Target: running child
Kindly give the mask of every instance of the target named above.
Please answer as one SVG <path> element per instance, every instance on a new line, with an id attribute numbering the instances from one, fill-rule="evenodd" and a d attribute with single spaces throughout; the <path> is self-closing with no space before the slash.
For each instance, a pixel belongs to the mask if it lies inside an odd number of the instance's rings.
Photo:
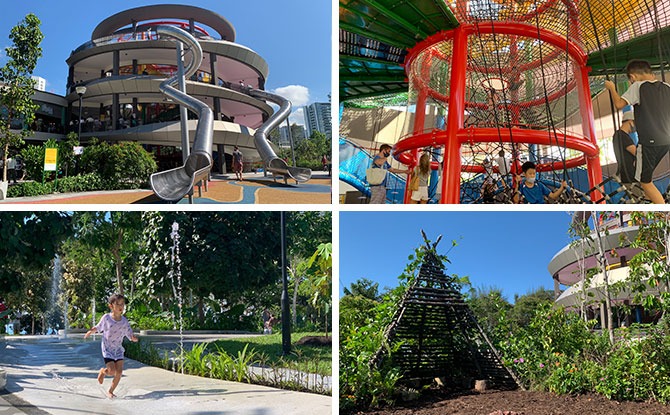
<path id="1" fill-rule="evenodd" d="M 101 346 L 105 367 L 101 368 L 97 378 L 98 381 L 102 386 L 105 376 L 113 376 L 112 383 L 107 393 L 108 398 L 112 398 L 116 397 L 114 391 L 118 385 L 122 375 L 125 350 L 122 345 L 123 338 L 126 337 L 132 341 L 137 343 L 138 339 L 134 334 L 127 319 L 123 315 L 125 304 L 125 297 L 120 294 L 115 294 L 110 297 L 108 302 L 111 312 L 104 315 L 96 326 L 92 327 L 84 336 L 85 339 L 92 334 L 97 332 L 102 333 L 102 337 Z"/>

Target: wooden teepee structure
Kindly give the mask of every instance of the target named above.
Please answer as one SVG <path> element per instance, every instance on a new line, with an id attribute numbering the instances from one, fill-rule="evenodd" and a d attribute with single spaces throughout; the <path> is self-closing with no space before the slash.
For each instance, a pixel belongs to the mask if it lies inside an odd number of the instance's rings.
<path id="1" fill-rule="evenodd" d="M 514 374 L 504 366 L 498 353 L 483 331 L 469 307 L 464 301 L 459 291 L 460 285 L 454 277 L 446 275 L 444 265 L 434 250 L 439 241 L 431 245 L 422 230 L 426 244 L 419 274 L 406 292 L 385 332 L 386 344 L 400 343 L 399 348 L 393 348 L 389 355 L 386 348 L 382 347 L 372 359 L 371 364 L 381 364 L 382 360 L 390 358 L 393 366 L 401 369 L 404 381 L 426 384 L 438 377 L 445 381 L 445 386 L 458 387 L 470 387 L 473 380 L 488 380 L 491 387 L 499 389 L 515 389 L 521 386 Z"/>

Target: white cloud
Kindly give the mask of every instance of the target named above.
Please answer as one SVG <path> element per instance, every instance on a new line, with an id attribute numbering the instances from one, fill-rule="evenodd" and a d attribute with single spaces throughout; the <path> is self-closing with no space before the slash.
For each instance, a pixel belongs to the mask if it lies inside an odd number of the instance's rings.
<path id="1" fill-rule="evenodd" d="M 305 125 L 304 111 L 302 107 L 301 107 L 293 111 L 289 117 L 290 124 L 294 124 Z"/>
<path id="2" fill-rule="evenodd" d="M 300 85 L 289 85 L 283 87 L 275 88 L 272 92 L 285 98 L 291 102 L 293 110 L 289 118 L 290 124 L 294 124 L 305 125 L 303 106 L 307 105 L 310 101 L 310 95 L 309 90 L 307 87 Z M 277 107 L 273 104 L 271 104 L 276 111 Z"/>
<path id="3" fill-rule="evenodd" d="M 309 89 L 307 87 L 300 85 L 287 85 L 289 86 L 280 87 L 273 90 L 273 92 L 287 99 L 292 103 L 293 107 L 301 107 L 306 105 L 309 103 L 310 97 Z"/>

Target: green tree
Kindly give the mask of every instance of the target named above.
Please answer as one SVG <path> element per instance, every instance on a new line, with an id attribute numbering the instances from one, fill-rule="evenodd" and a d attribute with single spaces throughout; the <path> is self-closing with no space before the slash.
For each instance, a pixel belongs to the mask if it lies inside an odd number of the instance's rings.
<path id="1" fill-rule="evenodd" d="M 569 235 L 573 238 L 570 245 L 575 253 L 578 267 L 579 279 L 581 283 L 580 300 L 580 311 L 582 318 L 586 321 L 588 317 L 586 309 L 589 297 L 594 297 L 590 290 L 592 279 L 597 270 L 590 270 L 586 269 L 586 259 L 595 253 L 594 248 L 592 234 L 591 230 L 588 225 L 588 219 L 591 214 L 590 212 L 575 212 L 568 231 Z"/>
<path id="2" fill-rule="evenodd" d="M 608 331 L 610 342 L 614 344 L 614 325 L 612 307 L 612 298 L 615 288 L 611 286 L 609 279 L 607 262 L 602 237 L 607 234 L 607 230 L 601 231 L 601 220 L 602 216 L 598 216 L 598 212 L 594 212 L 594 226 L 598 250 L 599 271 L 602 272 L 605 291 L 606 325 Z"/>
<path id="3" fill-rule="evenodd" d="M 670 259 L 668 255 L 670 247 L 670 214 L 666 212 L 635 212 L 630 215 L 633 222 L 639 225 L 637 237 L 631 244 L 632 247 L 640 249 L 640 252 L 630 259 L 629 264 L 630 269 L 629 276 L 630 289 L 634 294 L 634 301 L 648 309 L 661 309 L 665 314 L 670 307 Z"/>
<path id="4" fill-rule="evenodd" d="M 292 320 L 292 326 L 296 328 L 298 320 L 297 316 L 298 312 L 298 305 L 300 290 L 300 285 L 305 278 L 308 270 L 308 260 L 296 255 L 291 255 L 288 259 L 288 272 L 291 288 L 293 290 L 292 307 L 292 312 L 291 316 Z"/>
<path id="5" fill-rule="evenodd" d="M 103 256 L 101 250 L 92 247 L 84 240 L 75 235 L 64 242 L 61 249 L 62 253 L 61 259 L 63 268 L 63 289 L 69 301 L 69 320 L 71 326 L 87 327 L 90 323 L 93 312 L 93 300 L 99 313 L 105 311 L 107 307 L 105 298 L 110 292 L 115 291 L 114 287 L 115 283 L 109 276 L 113 274 L 114 264 L 111 264 L 107 255 Z"/>
<path id="6" fill-rule="evenodd" d="M 369 317 L 382 298 L 379 292 L 379 284 L 366 278 L 362 278 L 350 284 L 349 288 L 344 288 L 343 295 L 340 299 L 340 327 L 351 327 L 362 326 Z"/>
<path id="7" fill-rule="evenodd" d="M 322 243 L 326 243 L 331 241 L 332 217 L 331 212 L 313 211 L 297 211 L 295 212 L 289 212 L 287 216 L 287 238 L 289 254 L 304 258 L 309 258 L 313 253 L 318 245 Z"/>
<path id="8" fill-rule="evenodd" d="M 58 143 L 58 162 L 60 170 L 62 170 L 65 176 L 68 176 L 74 169 L 75 164 L 75 160 L 74 147 L 79 145 L 79 139 L 77 133 L 73 132 L 69 132 L 65 140 Z"/>
<path id="9" fill-rule="evenodd" d="M 49 267 L 61 244 L 72 232 L 69 215 L 61 212 L 2 212 L 0 216 L 0 258 L 0 296 L 9 293 L 22 291 L 27 283 L 24 273 L 28 271 L 36 271 Z"/>
<path id="10" fill-rule="evenodd" d="M 325 134 L 315 131 L 311 138 L 301 140 L 295 144 L 296 164 L 302 167 L 308 167 L 314 169 L 321 169 L 321 158 L 324 154 L 331 155 L 332 151 L 331 140 L 325 136 Z"/>
<path id="11" fill-rule="evenodd" d="M 8 59 L 7 63 L 0 69 L 0 88 L 2 92 L 0 96 L 0 106 L 2 110 L 0 114 L 0 142 L 3 152 L 3 170 L 2 177 L 3 181 L 7 181 L 7 161 L 10 147 L 21 145 L 26 137 L 30 135 L 29 127 L 33 121 L 35 112 L 38 107 L 32 100 L 35 81 L 30 78 L 37 64 L 37 60 L 43 55 L 40 45 L 43 37 L 40 27 L 41 21 L 33 14 L 29 14 L 18 25 L 12 28 L 9 37 L 13 45 L 4 49 Z M 11 131 L 14 123 L 21 123 L 23 127 L 17 132 Z"/>
<path id="12" fill-rule="evenodd" d="M 539 288 L 524 295 L 515 295 L 515 301 L 514 305 L 508 314 L 508 319 L 510 320 L 511 324 L 517 327 L 527 327 L 528 325 L 535 315 L 536 311 L 545 305 L 553 305 L 554 299 L 554 294 L 552 290 L 541 288 Z"/>
<path id="13" fill-rule="evenodd" d="M 36 319 L 41 316 L 41 329 L 43 330 L 46 324 L 46 317 L 49 310 L 49 304 L 51 285 L 51 270 L 46 266 L 40 269 L 34 268 L 19 270 L 19 276 L 22 282 L 19 289 L 9 293 L 5 299 L 7 303 L 15 310 L 19 310 L 30 315 L 31 323 L 30 334 L 36 334 Z"/>
<path id="14" fill-rule="evenodd" d="M 311 271 L 306 282 L 309 288 L 312 292 L 312 305 L 318 307 L 324 311 L 323 316 L 325 320 L 324 328 L 326 336 L 328 335 L 330 312 L 332 301 L 331 286 L 332 288 L 332 243 L 329 242 L 324 244 L 320 244 L 317 248 L 307 264 Z"/>
<path id="15" fill-rule="evenodd" d="M 512 309 L 512 305 L 504 297 L 501 289 L 496 287 L 488 287 L 484 288 L 472 288 L 469 295 L 468 304 L 472 310 L 481 326 L 490 334 L 494 334 L 499 321 L 506 316 L 508 312 Z"/>
<path id="16" fill-rule="evenodd" d="M 114 265 L 114 271 L 116 283 L 116 292 L 124 294 L 126 290 L 123 276 L 124 262 L 133 257 L 139 250 L 138 244 L 142 231 L 141 212 L 111 212 L 97 211 L 95 212 L 78 212 L 75 216 L 76 229 L 78 238 L 88 246 L 90 250 L 95 252 L 103 258 L 108 258 Z M 134 277 L 131 282 L 131 299 L 133 294 L 134 282 Z M 135 274 L 132 268 L 128 274 L 132 278 Z"/>
<path id="17" fill-rule="evenodd" d="M 170 237 L 172 222 L 179 224 L 181 270 L 184 285 L 188 286 L 197 304 L 199 321 L 203 320 L 205 299 L 212 297 L 225 300 L 229 307 L 240 304 L 257 305 L 270 300 L 266 298 L 269 294 L 279 303 L 278 283 L 281 277 L 279 262 L 280 255 L 279 216 L 276 212 L 147 212 L 145 216 L 141 266 L 138 277 L 141 281 L 142 289 L 149 295 L 158 296 L 172 289 L 169 277 L 170 263 L 169 250 L 172 244 Z M 267 292 L 268 285 L 274 287 L 272 293 Z"/>
<path id="18" fill-rule="evenodd" d="M 374 301 L 378 301 L 380 296 L 379 289 L 379 283 L 378 283 L 366 278 L 361 278 L 356 281 L 350 284 L 349 288 L 344 287 L 343 291 L 345 296 L 360 296 Z"/>

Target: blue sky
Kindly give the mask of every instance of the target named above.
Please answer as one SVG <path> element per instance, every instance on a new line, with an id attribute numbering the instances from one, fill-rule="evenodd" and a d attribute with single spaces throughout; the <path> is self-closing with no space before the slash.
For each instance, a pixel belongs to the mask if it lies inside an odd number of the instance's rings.
<path id="1" fill-rule="evenodd" d="M 233 24 L 237 35 L 236 42 L 251 48 L 262 56 L 269 64 L 270 72 L 266 84 L 267 90 L 275 90 L 293 101 L 294 109 L 312 102 L 328 102 L 328 95 L 331 91 L 331 2 L 322 0 L 293 0 L 287 1 L 253 0 L 240 1 L 230 0 L 195 0 L 189 1 L 167 0 L 135 0 L 88 2 L 77 0 L 46 1 L 42 0 L 8 1 L 0 14 L 0 65 L 5 64 L 4 49 L 11 44 L 8 36 L 11 29 L 29 13 L 35 13 L 42 22 L 41 28 L 46 38 L 42 41 L 43 54 L 33 75 L 47 79 L 47 91 L 64 95 L 68 69 L 65 61 L 73 50 L 89 40 L 92 32 L 99 22 L 116 13 L 130 8 L 153 4 L 187 4 L 211 10 L 220 14 Z M 292 115 L 291 120 L 304 124 L 301 113 Z"/>
<path id="2" fill-rule="evenodd" d="M 474 287 L 499 287 L 509 301 L 514 301 L 514 294 L 523 294 L 540 287 L 553 288 L 553 280 L 547 270 L 547 266 L 552 257 L 570 241 L 568 232 L 571 216 L 565 212 L 477 212 L 340 212 L 340 296 L 344 287 L 363 277 L 380 283 L 380 288 L 397 286 L 397 276 L 401 274 L 408 261 L 408 256 L 423 242 L 419 229 L 424 229 L 429 239 L 435 240 L 440 233 L 444 237 L 438 246 L 439 253 L 446 253 L 451 246 L 451 241 L 456 240 L 458 244 L 448 255 L 452 263 L 447 268 L 448 274 L 468 275 Z"/>

